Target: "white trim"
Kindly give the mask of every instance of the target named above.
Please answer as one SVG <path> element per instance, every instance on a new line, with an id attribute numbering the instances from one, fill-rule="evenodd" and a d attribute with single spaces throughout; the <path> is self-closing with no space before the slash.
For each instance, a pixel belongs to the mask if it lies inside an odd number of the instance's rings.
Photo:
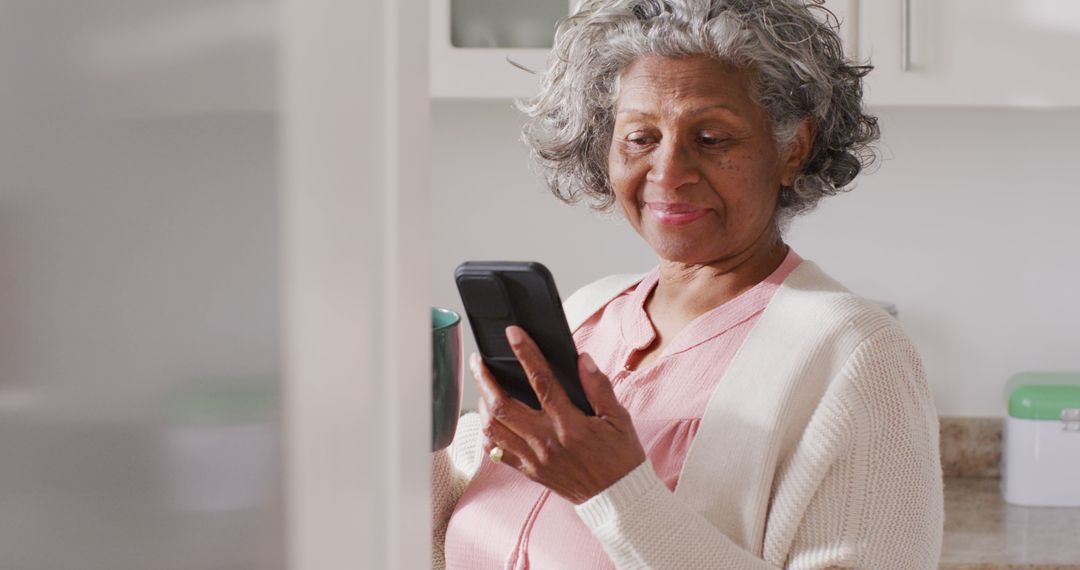
<path id="1" fill-rule="evenodd" d="M 427 1 L 286 0 L 282 5 L 282 193 L 283 369 L 286 454 L 287 533 L 290 569 L 413 568 L 429 564 L 429 414 L 417 410 L 429 410 L 429 304 L 426 274 L 428 206 L 427 135 L 428 121 L 426 37 L 409 33 L 410 22 L 426 21 Z"/>

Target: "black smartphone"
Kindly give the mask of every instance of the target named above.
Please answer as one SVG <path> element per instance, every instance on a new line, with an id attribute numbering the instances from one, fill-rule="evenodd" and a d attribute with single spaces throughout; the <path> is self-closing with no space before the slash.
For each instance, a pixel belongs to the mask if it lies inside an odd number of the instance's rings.
<path id="1" fill-rule="evenodd" d="M 544 265 L 536 262 L 469 261 L 457 266 L 455 280 L 482 359 L 507 394 L 538 410 L 541 406 L 505 336 L 506 326 L 516 325 L 524 329 L 539 347 L 571 402 L 587 415 L 595 415 L 583 391 L 577 369 L 578 355 L 552 275 Z"/>

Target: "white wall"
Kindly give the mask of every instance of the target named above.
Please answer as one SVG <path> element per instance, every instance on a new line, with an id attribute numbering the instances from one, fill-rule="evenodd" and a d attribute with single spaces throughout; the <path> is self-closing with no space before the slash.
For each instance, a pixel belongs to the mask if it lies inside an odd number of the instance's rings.
<path id="1" fill-rule="evenodd" d="M 284 568 L 284 515 L 280 504 L 277 403 L 261 399 L 276 389 L 279 357 L 277 174 L 277 127 L 274 115 L 257 110 L 274 95 L 272 35 L 255 33 L 273 19 L 273 3 L 266 0 L 82 0 L 0 0 L 0 454 L 0 568 L 146 569 Z M 263 95 L 251 106 L 243 96 L 251 92 Z M 224 386 L 237 396 L 222 398 Z"/>
<path id="2" fill-rule="evenodd" d="M 865 296 L 897 303 L 901 321 L 922 352 L 939 410 L 944 415 L 1002 415 L 1002 386 L 1012 372 L 1035 369 L 1080 370 L 1080 304 L 1075 297 L 1080 277 L 1080 181 L 1080 147 L 1074 138 L 1080 127 L 1079 110 L 1042 111 L 939 109 L 881 109 L 884 162 L 852 192 L 825 200 L 819 209 L 793 224 L 787 240 L 803 257 L 814 260 L 851 289 Z M 433 302 L 460 310 L 451 271 L 461 260 L 486 258 L 537 259 L 551 268 L 564 296 L 591 279 L 613 272 L 641 271 L 656 263 L 649 250 L 619 219 L 597 220 L 584 206 L 566 207 L 545 192 L 528 167 L 526 151 L 517 138 L 522 118 L 508 103 L 436 102 L 433 115 L 433 231 Z M 468 376 L 464 407 L 475 406 L 475 394 Z"/>
<path id="3" fill-rule="evenodd" d="M 112 122 L 89 126 L 78 118 L 40 119 L 35 128 L 28 126 L 18 148 L 0 159 L 5 181 L 0 190 L 0 374 L 0 393 L 26 395 L 22 412 L 80 421 L 159 421 L 162 395 L 172 387 L 190 382 L 252 377 L 275 381 L 277 366 L 277 276 L 273 121 L 270 117 L 210 116 L 171 120 Z"/>
<path id="4" fill-rule="evenodd" d="M 426 263 L 428 238 L 424 230 L 428 171 L 404 162 L 403 155 L 428 165 L 427 37 L 415 37 L 416 22 L 427 22 L 428 0 L 357 2 L 350 0 L 79 0 L 0 0 L 0 504 L 0 568 L 147 569 L 420 568 L 429 562 L 430 432 L 426 417 L 428 364 L 414 354 L 427 352 Z M 288 456 L 281 462 L 277 389 L 279 368 L 284 378 Z M 282 503 L 281 466 L 287 466 L 287 510 Z M 283 114 L 273 112 L 280 85 Z"/>
<path id="5" fill-rule="evenodd" d="M 150 99 L 139 87 L 184 69 L 206 67 L 232 75 L 250 91 L 274 91 L 272 36 L 255 56 L 247 57 L 249 42 L 239 22 L 219 23 L 213 9 L 227 13 L 230 5 L 255 7 L 272 17 L 272 2 L 199 0 L 178 9 L 168 0 L 96 0 L 71 4 L 56 0 L 7 0 L 1 5 L 0 62 L 0 402 L 18 400 L 21 413 L 56 414 L 70 420 L 158 420 L 162 392 L 174 385 L 203 380 L 258 377 L 272 383 L 277 370 L 276 125 L 273 114 L 244 111 L 228 100 L 182 108 L 186 97 L 178 94 L 168 112 L 136 104 Z M 157 59 L 151 57 L 169 42 L 154 35 L 171 26 L 185 29 L 187 43 Z M 145 56 L 139 65 L 110 65 L 107 45 Z M 199 12 L 201 18 L 189 21 L 179 16 Z"/>

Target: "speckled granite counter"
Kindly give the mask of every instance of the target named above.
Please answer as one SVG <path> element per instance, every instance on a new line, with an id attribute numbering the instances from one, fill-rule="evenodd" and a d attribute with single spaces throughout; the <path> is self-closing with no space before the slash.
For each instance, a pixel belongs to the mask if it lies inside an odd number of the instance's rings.
<path id="1" fill-rule="evenodd" d="M 943 551 L 940 568 L 952 570 L 1026 569 L 1047 570 L 1080 570 L 1080 508 L 1030 508 L 1005 504 L 1000 491 L 1000 480 L 995 478 L 946 478 L 945 483 L 945 529 Z"/>

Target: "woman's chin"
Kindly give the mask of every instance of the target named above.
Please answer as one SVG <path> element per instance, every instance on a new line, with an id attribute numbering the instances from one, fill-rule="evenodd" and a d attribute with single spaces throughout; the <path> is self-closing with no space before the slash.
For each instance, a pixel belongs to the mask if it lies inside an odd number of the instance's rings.
<path id="1" fill-rule="evenodd" d="M 659 257 L 666 260 L 688 263 L 701 260 L 711 250 L 715 250 L 717 245 L 716 238 L 720 228 L 711 228 L 696 224 L 688 226 L 673 226 L 647 222 L 642 229 L 641 235 Z"/>
<path id="2" fill-rule="evenodd" d="M 711 258 L 700 240 L 679 239 L 668 237 L 656 237 L 647 241 L 658 257 L 666 261 L 690 264 L 700 263 Z"/>

